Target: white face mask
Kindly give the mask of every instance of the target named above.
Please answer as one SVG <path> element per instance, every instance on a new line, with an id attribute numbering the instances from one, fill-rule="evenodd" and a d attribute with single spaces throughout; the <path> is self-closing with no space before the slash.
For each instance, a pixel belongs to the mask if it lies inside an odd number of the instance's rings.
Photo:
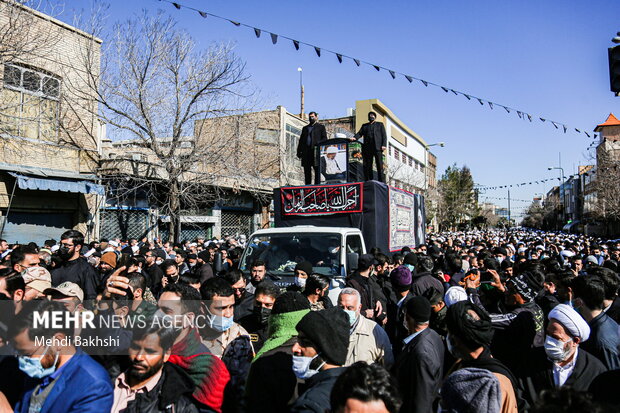
<path id="1" fill-rule="evenodd" d="M 559 340 L 547 335 L 545 341 L 544 346 L 545 352 L 550 359 L 557 362 L 565 361 L 569 356 L 571 352 L 571 348 L 566 346 L 566 342 Z"/>
<path id="2" fill-rule="evenodd" d="M 501 264 L 504 260 L 505 257 L 501 256 L 497 256 L 499 257 L 496 257 L 497 261 Z"/>
<path id="3" fill-rule="evenodd" d="M 292 369 L 297 378 L 305 380 L 313 376 L 318 373 L 320 369 L 325 363 L 320 364 L 316 369 L 310 369 L 310 365 L 315 358 L 318 357 L 318 354 L 313 357 L 298 356 L 294 355 L 292 357 L 293 364 Z"/>
<path id="4" fill-rule="evenodd" d="M 295 285 L 301 288 L 304 288 L 306 284 L 307 278 L 295 277 L 294 282 Z"/>

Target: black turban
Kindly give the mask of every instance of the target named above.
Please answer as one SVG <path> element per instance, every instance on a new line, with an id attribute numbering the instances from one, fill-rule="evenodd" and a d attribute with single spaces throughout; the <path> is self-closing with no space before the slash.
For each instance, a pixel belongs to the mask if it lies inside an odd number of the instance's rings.
<path id="1" fill-rule="evenodd" d="M 481 347 L 489 348 L 493 337 L 493 329 L 490 317 L 485 311 L 468 301 L 461 301 L 451 305 L 448 309 L 446 317 L 447 327 L 450 334 L 459 338 L 471 350 Z M 476 320 L 472 315 L 467 313 L 471 310 L 478 316 Z"/>

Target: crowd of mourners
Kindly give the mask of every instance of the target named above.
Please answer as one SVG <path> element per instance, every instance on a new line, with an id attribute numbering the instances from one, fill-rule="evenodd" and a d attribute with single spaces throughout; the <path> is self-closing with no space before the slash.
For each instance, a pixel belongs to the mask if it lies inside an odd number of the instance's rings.
<path id="1" fill-rule="evenodd" d="M 339 283 L 313 271 L 312 262 L 298 262 L 290 286 L 268 272 L 268 262 L 257 260 L 248 265 L 249 274 L 239 270 L 245 237 L 177 243 L 133 239 L 102 240 L 86 244 L 82 233 L 72 230 L 42 244 L 11 245 L 0 239 L 0 412 L 317 412 L 430 413 L 441 412 L 611 412 L 620 410 L 620 298 L 620 240 L 604 240 L 583 236 L 515 229 L 429 234 L 426 244 L 391 253 L 374 249 L 358 258 L 357 269 L 349 274 L 332 301 L 328 293 Z M 40 314 L 47 311 L 66 315 L 62 320 L 91 320 L 97 327 L 60 322 L 41 326 Z"/>

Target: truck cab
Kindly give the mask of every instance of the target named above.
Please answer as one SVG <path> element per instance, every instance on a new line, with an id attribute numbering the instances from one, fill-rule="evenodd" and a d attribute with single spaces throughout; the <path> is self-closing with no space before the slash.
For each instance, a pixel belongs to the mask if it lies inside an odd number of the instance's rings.
<path id="1" fill-rule="evenodd" d="M 253 261 L 260 260 L 266 262 L 266 272 L 276 279 L 275 284 L 284 288 L 294 283 L 294 269 L 297 264 L 304 261 L 311 261 L 314 273 L 325 275 L 330 279 L 329 296 L 332 302 L 336 303 L 338 294 L 345 284 L 345 277 L 357 268 L 357 260 L 360 254 L 367 253 L 362 233 L 358 228 L 338 227 L 322 227 L 306 225 L 265 229 L 257 231 L 250 236 L 240 262 L 240 269 L 248 278 Z"/>

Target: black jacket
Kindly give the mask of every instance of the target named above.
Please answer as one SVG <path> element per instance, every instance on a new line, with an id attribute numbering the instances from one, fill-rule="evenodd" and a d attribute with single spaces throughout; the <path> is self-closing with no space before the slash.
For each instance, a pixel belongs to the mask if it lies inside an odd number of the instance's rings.
<path id="1" fill-rule="evenodd" d="M 77 284 L 83 291 L 85 300 L 96 298 L 99 287 L 98 279 L 99 275 L 93 266 L 89 264 L 85 257 L 80 257 L 75 260 L 67 261 L 61 266 L 52 270 L 51 274 L 52 280 L 52 286 L 57 286 L 62 283 L 69 281 Z"/>
<path id="2" fill-rule="evenodd" d="M 346 280 L 346 286 L 356 289 L 360 293 L 362 306 L 361 310 L 363 314 L 368 309 L 374 310 L 376 306 L 376 302 L 380 300 L 383 310 L 383 314 L 377 314 L 375 313 L 373 319 L 376 321 L 381 321 L 385 316 L 387 309 L 387 300 L 383 293 L 381 288 L 373 276 L 365 277 L 356 272 Z"/>
<path id="3" fill-rule="evenodd" d="M 432 288 L 442 294 L 442 297 L 445 292 L 443 283 L 438 279 L 433 276 L 430 272 L 423 272 L 413 275 L 411 290 L 414 296 L 422 296 L 427 290 Z"/>
<path id="4" fill-rule="evenodd" d="M 397 359 L 393 368 L 393 372 L 403 397 L 403 404 L 400 413 L 426 413 L 434 411 L 433 406 L 438 394 L 443 374 L 444 344 L 440 336 L 430 328 L 426 328 L 410 341 L 405 347 Z"/>
<path id="5" fill-rule="evenodd" d="M 542 390 L 556 388 L 553 376 L 552 363 L 548 358 L 543 348 L 536 348 L 531 351 L 528 356 L 526 362 L 522 363 L 521 369 L 517 370 L 517 375 L 527 401 L 531 406 L 536 401 Z M 579 347 L 576 363 L 573 371 L 563 386 L 571 386 L 574 390 L 581 391 L 587 391 L 592 381 L 599 375 L 606 371 L 604 365 L 596 358 Z"/>
<path id="6" fill-rule="evenodd" d="M 156 298 L 159 297 L 160 293 L 162 289 L 162 285 L 161 282 L 164 275 L 159 265 L 153 262 L 153 264 L 145 269 L 145 270 L 148 275 L 148 286 L 151 291 Z"/>
<path id="7" fill-rule="evenodd" d="M 314 147 L 319 144 L 327 140 L 327 135 L 325 126 L 317 122 L 312 127 L 311 145 L 307 146 L 307 140 L 310 128 L 310 125 L 305 125 L 302 129 L 297 148 L 297 157 L 302 160 L 302 165 L 306 166 L 315 164 L 314 154 Z"/>
<path id="8" fill-rule="evenodd" d="M 120 412 L 127 413 L 198 413 L 197 407 L 192 403 L 191 395 L 194 389 L 194 384 L 191 378 L 179 367 L 168 362 L 164 364 L 162 376 L 157 384 L 151 391 L 137 394 L 135 399 L 129 402 L 126 408 Z"/>
<path id="9" fill-rule="evenodd" d="M 319 413 L 324 413 L 330 409 L 330 397 L 331 391 L 337 379 L 347 368 L 339 367 L 321 371 L 306 381 L 306 390 L 300 396 L 291 408 L 291 413 L 300 413 L 304 412 Z"/>
<path id="10" fill-rule="evenodd" d="M 296 341 L 297 337 L 293 337 L 280 346 L 263 354 L 252 362 L 247 380 L 245 392 L 245 407 L 247 412 L 258 413 L 285 413 L 289 411 L 289 403 L 293 400 L 297 383 L 296 377 L 292 369 L 292 348 Z"/>
<path id="11" fill-rule="evenodd" d="M 240 319 L 252 314 L 253 309 L 254 305 L 254 295 L 246 290 L 245 290 L 243 295 L 239 301 L 235 303 L 234 308 L 234 321 L 238 323 Z"/>
<path id="12" fill-rule="evenodd" d="M 370 122 L 363 124 L 359 131 L 355 136 L 356 140 L 363 136 L 364 140 L 362 147 L 363 151 L 381 151 L 381 147 L 387 147 L 387 137 L 384 125 L 382 122 L 374 121 L 376 122 L 370 123 Z"/>

